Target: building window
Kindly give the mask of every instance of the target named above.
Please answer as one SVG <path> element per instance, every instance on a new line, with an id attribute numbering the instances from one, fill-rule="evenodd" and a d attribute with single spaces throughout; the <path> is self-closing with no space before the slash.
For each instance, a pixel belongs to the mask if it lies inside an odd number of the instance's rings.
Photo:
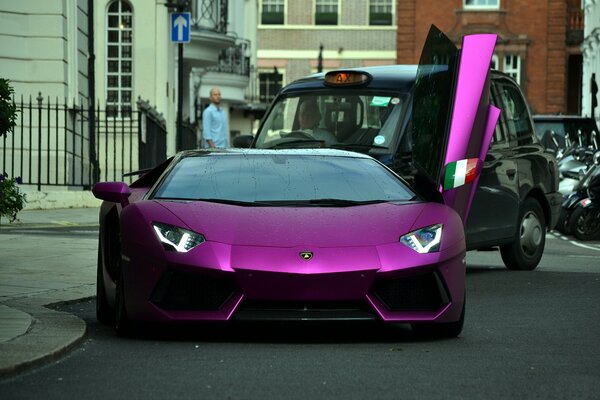
<path id="1" fill-rule="evenodd" d="M 315 17 L 315 25 L 338 25 L 338 0 L 316 0 Z"/>
<path id="2" fill-rule="evenodd" d="M 498 65 L 499 67 L 498 59 L 499 61 L 498 55 L 494 54 L 493 53 L 490 65 L 490 69 L 493 69 L 498 70 Z"/>
<path id="3" fill-rule="evenodd" d="M 285 0 L 262 0 L 261 19 L 261 23 L 267 25 L 280 25 L 284 24 L 284 20 Z"/>
<path id="4" fill-rule="evenodd" d="M 393 25 L 393 0 L 369 0 L 369 25 Z"/>
<path id="5" fill-rule="evenodd" d="M 464 0 L 464 8 L 469 9 L 499 9 L 500 5 L 500 0 Z"/>
<path id="6" fill-rule="evenodd" d="M 133 72 L 132 64 L 133 60 L 132 47 L 132 27 L 133 15 L 131 6 L 128 2 L 121 0 L 115 0 L 109 5 L 107 16 L 107 41 L 106 96 L 107 116 L 112 117 L 127 117 L 131 116 L 132 104 L 132 94 Z"/>
<path id="7" fill-rule="evenodd" d="M 520 77 L 521 63 L 519 55 L 512 54 L 508 54 L 504 56 L 503 72 L 512 77 L 520 85 Z"/>
<path id="8" fill-rule="evenodd" d="M 259 101 L 262 103 L 270 103 L 281 89 L 283 80 L 283 75 L 279 73 L 276 67 L 271 71 L 259 72 Z"/>

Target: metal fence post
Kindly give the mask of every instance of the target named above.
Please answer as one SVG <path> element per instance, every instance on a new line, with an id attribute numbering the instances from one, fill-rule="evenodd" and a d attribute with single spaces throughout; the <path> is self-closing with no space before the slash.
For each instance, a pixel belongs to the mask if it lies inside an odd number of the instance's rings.
<path id="1" fill-rule="evenodd" d="M 40 91 L 38 94 L 37 100 L 38 104 L 38 169 L 37 190 L 41 192 L 41 161 L 42 159 L 41 154 L 42 148 L 41 150 L 42 144 L 42 106 L 43 98 Z"/>

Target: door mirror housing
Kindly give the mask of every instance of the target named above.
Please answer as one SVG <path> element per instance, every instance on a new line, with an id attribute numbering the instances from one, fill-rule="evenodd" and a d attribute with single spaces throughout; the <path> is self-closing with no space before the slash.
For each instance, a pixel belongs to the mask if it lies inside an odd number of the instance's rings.
<path id="1" fill-rule="evenodd" d="M 251 135 L 240 135 L 233 138 L 233 147 L 238 148 L 250 148 L 254 139 L 255 138 Z"/>
<path id="2" fill-rule="evenodd" d="M 126 207 L 129 203 L 128 199 L 131 194 L 130 188 L 126 183 L 122 182 L 101 182 L 94 185 L 92 192 L 96 198 L 103 200 L 120 204 L 122 207 Z"/>

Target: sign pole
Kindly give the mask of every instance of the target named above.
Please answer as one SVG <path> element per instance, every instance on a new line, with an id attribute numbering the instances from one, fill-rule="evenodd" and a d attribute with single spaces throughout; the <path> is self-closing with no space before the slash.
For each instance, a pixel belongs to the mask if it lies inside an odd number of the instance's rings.
<path id="1" fill-rule="evenodd" d="M 189 8 L 189 1 L 185 0 L 168 0 L 166 6 L 169 8 L 174 8 L 178 11 L 170 14 L 170 34 L 172 43 L 177 43 L 178 49 L 177 97 L 176 145 L 176 151 L 182 151 L 184 146 L 183 133 L 183 78 L 184 80 L 183 71 L 184 66 L 183 47 L 184 43 L 190 43 L 191 14 L 183 11 Z"/>
<path id="2" fill-rule="evenodd" d="M 183 43 L 178 43 L 178 87 L 177 91 L 178 95 L 176 136 L 176 152 L 182 150 L 183 144 L 183 120 L 182 112 L 183 108 Z"/>

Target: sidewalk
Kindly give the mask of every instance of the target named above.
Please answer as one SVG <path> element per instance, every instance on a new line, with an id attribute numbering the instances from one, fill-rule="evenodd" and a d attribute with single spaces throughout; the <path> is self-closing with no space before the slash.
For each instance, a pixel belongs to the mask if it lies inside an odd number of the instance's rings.
<path id="1" fill-rule="evenodd" d="M 84 337 L 86 326 L 82 320 L 70 314 L 55 311 L 44 306 L 95 296 L 97 237 L 89 233 L 98 227 L 98 208 L 72 208 L 23 211 L 18 214 L 20 221 L 9 224 L 3 217 L 0 229 L 0 378 L 16 373 L 36 364 L 54 359 L 66 352 Z M 75 234 L 65 235 L 51 229 L 62 227 L 79 228 L 86 231 L 80 235 Z"/>

